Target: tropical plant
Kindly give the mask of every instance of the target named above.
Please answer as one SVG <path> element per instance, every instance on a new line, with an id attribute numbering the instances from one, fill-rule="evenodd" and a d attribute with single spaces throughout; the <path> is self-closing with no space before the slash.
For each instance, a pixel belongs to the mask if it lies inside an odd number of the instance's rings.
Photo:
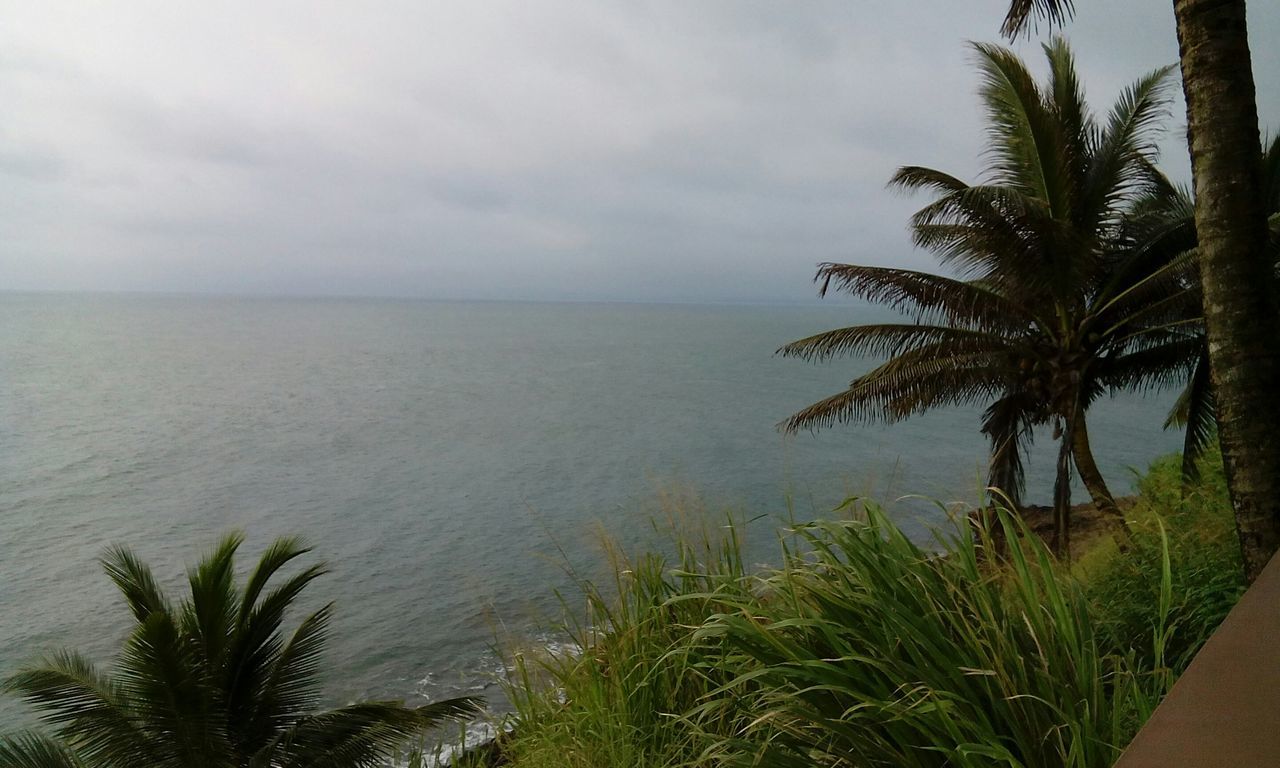
<path id="1" fill-rule="evenodd" d="M 780 354 L 821 361 L 845 354 L 890 356 L 887 362 L 851 382 L 848 389 L 799 411 L 782 424 L 787 431 L 819 428 L 846 421 L 895 420 L 947 404 L 986 404 L 981 427 L 992 445 L 989 484 L 1019 504 L 1023 489 L 1023 458 L 1037 426 L 1052 424 L 1060 441 L 1054 497 L 1057 545 L 1067 548 L 1071 465 L 1076 467 L 1097 506 L 1116 515 L 1116 506 L 1091 453 L 1084 413 L 1099 395 L 1183 369 L 1194 342 L 1178 331 L 1194 299 L 1185 280 L 1189 259 L 1155 262 L 1153 252 L 1125 248 L 1120 229 L 1130 205 L 1162 180 L 1153 167 L 1153 131 L 1164 112 L 1168 67 L 1148 74 L 1127 89 L 1101 123 L 1087 109 L 1068 44 L 1057 38 L 1044 47 L 1050 69 L 1049 81 L 1041 87 L 1014 53 L 998 46 L 975 44 L 983 77 L 981 92 L 988 121 L 987 180 L 974 186 L 941 171 L 915 166 L 900 168 L 890 184 L 902 190 L 932 190 L 937 197 L 911 219 L 915 244 L 935 252 L 941 264 L 961 274 L 956 278 L 900 269 L 824 263 L 816 274 L 824 296 L 832 288 L 915 315 L 911 323 L 854 326 L 821 333 L 783 346 Z"/>
<path id="2" fill-rule="evenodd" d="M 695 716 L 742 708 L 754 715 L 735 739 L 721 739 L 718 747 L 730 764 L 826 767 L 974 768 L 998 765 L 1025 768 L 1101 768 L 1111 765 L 1173 681 L 1164 666 L 1163 644 L 1173 631 L 1168 620 L 1172 597 L 1167 568 L 1155 576 L 1157 614 L 1140 642 L 1154 647 L 1141 666 L 1132 652 L 1108 650 L 1080 583 L 1061 572 L 1042 543 L 1007 513 L 999 513 L 997 524 L 1011 543 L 1006 561 L 996 568 L 983 552 L 994 545 L 987 532 L 959 530 L 927 548 L 913 542 L 879 509 L 868 505 L 865 521 L 818 522 L 799 528 L 802 547 L 761 588 L 772 600 L 747 599 L 706 621 L 697 637 L 726 649 L 720 667 L 742 671 L 718 691 Z"/>
<path id="3" fill-rule="evenodd" d="M 1280 421 L 1280 346 L 1280 289 L 1273 271 L 1264 255 L 1268 239 L 1264 192 L 1255 162 L 1261 150 L 1255 86 L 1249 46 L 1245 0 L 1173 0 L 1187 113 L 1188 138 L 1196 196 L 1195 214 L 1211 373 L 1216 389 L 1219 432 L 1247 579 L 1252 582 L 1280 547 L 1280 436 L 1273 427 Z M 1018 34 L 1033 16 L 1047 17 L 1051 23 L 1063 21 L 1072 12 L 1072 0 L 1011 0 L 1003 31 L 1010 36 Z"/>
<path id="4" fill-rule="evenodd" d="M 477 702 L 463 697 L 412 708 L 392 701 L 363 702 L 319 712 L 321 655 L 333 607 L 330 603 L 304 617 L 289 637 L 280 632 L 286 612 L 309 583 L 326 572 L 323 565 L 311 565 L 273 585 L 282 568 L 311 551 L 296 538 L 279 538 L 266 549 L 243 588 L 236 585 L 234 561 L 243 536 L 228 536 L 187 575 L 191 595 L 176 605 L 163 593 L 149 568 L 125 547 L 111 548 L 102 559 L 103 568 L 122 594 L 135 622 L 109 676 L 77 652 L 59 651 L 8 678 L 3 685 L 35 706 L 51 732 L 30 731 L 0 738 L 0 767 L 15 768 L 258 768 L 312 767 L 349 768 L 378 765 L 408 738 L 445 719 L 461 718 L 476 711 Z"/>
<path id="5" fill-rule="evenodd" d="M 1176 260 L 1197 246 L 1193 199 L 1189 190 L 1166 182 L 1155 186 L 1147 197 L 1139 202 L 1126 224 L 1126 235 L 1134 247 L 1152 252 L 1154 259 Z M 1217 422 L 1215 390 L 1210 374 L 1210 355 L 1202 324 L 1191 323 L 1183 327 L 1183 332 L 1197 334 L 1202 341 L 1185 385 L 1166 421 L 1166 428 L 1177 427 L 1185 430 L 1182 464 L 1184 483 L 1194 480 L 1200 459 L 1217 438 Z M 1276 275 L 1280 278 L 1280 135 L 1266 142 L 1260 165 L 1265 205 L 1270 225 L 1268 255 Z M 1190 286 L 1199 294 L 1199 274 L 1191 274 Z M 1194 306 L 1186 308 L 1196 315 L 1202 314 L 1198 297 Z"/>

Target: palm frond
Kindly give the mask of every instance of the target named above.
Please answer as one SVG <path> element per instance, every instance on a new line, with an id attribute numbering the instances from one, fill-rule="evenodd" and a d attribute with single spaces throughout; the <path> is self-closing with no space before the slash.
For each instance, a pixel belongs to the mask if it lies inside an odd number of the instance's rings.
<path id="1" fill-rule="evenodd" d="M 334 605 L 328 604 L 304 619 L 281 650 L 272 667 L 265 685 L 254 699 L 255 717 L 266 721 L 295 718 L 313 709 L 320 702 L 318 680 L 321 658 Z"/>
<path id="2" fill-rule="evenodd" d="M 252 658 L 261 663 L 272 663 L 275 654 L 266 653 L 268 641 L 277 633 L 290 606 L 311 582 L 328 572 L 324 564 L 314 564 L 289 578 L 282 584 L 266 594 L 251 611 L 242 631 L 243 635 L 242 646 L 237 649 L 240 663 L 246 663 Z"/>
<path id="3" fill-rule="evenodd" d="M 897 356 L 926 345 L 946 344 L 952 352 L 999 351 L 1009 350 L 1009 343 L 999 336 L 988 332 L 942 326 L 911 324 L 878 324 L 849 327 L 825 332 L 789 343 L 777 351 L 784 357 L 794 357 L 810 361 L 824 361 L 837 356 Z"/>
<path id="4" fill-rule="evenodd" d="M 163 762 L 180 765 L 195 765 L 227 754 L 229 750 L 225 738 L 225 718 L 216 708 L 216 689 L 201 665 L 202 655 L 195 641 L 185 637 L 169 613 L 155 612 L 137 625 L 123 648 L 116 674 L 117 684 L 130 702 L 133 713 L 147 731 L 164 735 L 164 740 L 157 743 Z"/>
<path id="5" fill-rule="evenodd" d="M 1118 214 L 1120 201 L 1161 182 L 1152 162 L 1157 151 L 1155 130 L 1161 120 L 1169 115 L 1169 88 L 1173 66 L 1153 70 L 1124 90 L 1109 114 L 1094 151 L 1086 179 L 1087 194 L 1082 202 L 1082 217 L 1098 226 L 1106 225 L 1109 217 Z"/>
<path id="6" fill-rule="evenodd" d="M 1166 429 L 1180 427 L 1185 429 L 1182 470 L 1184 480 L 1191 481 L 1198 477 L 1198 462 L 1216 435 L 1217 424 L 1216 413 L 1216 402 L 1211 378 L 1207 347 L 1203 347 L 1203 351 L 1196 363 L 1194 371 L 1186 387 L 1179 396 L 1167 417 L 1164 425 Z"/>
<path id="7" fill-rule="evenodd" d="M 1138 350 L 1103 360 L 1099 365 L 1097 379 L 1100 384 L 1114 392 L 1126 391 L 1138 388 L 1159 389 L 1174 386 L 1188 379 L 1195 367 L 1203 345 L 1203 339 L 1197 335 L 1186 335 L 1166 338 Z"/>
<path id="8" fill-rule="evenodd" d="M 108 549 L 101 559 L 101 565 L 122 594 L 135 619 L 140 622 L 145 621 L 152 613 L 159 612 L 169 613 L 171 609 L 149 568 L 126 547 L 117 546 Z"/>
<path id="9" fill-rule="evenodd" d="M 991 447 L 987 484 L 989 488 L 997 489 L 1005 495 L 1015 509 L 1020 507 L 1025 488 L 1024 458 L 1034 438 L 1035 419 L 1033 415 L 1039 403 L 1022 393 L 1016 392 L 998 399 L 989 406 L 983 414 L 982 431 L 990 439 Z"/>
<path id="10" fill-rule="evenodd" d="M 1027 30 L 1031 21 L 1043 17 L 1050 26 L 1063 26 L 1074 14 L 1073 0 L 1011 0 L 1009 9 L 1001 28 L 1001 33 L 1006 37 L 1012 39 Z"/>
<path id="11" fill-rule="evenodd" d="M 1057 212 L 1062 202 L 1058 197 L 1061 168 L 1061 127 L 1046 106 L 1047 100 L 1030 72 L 1018 56 L 1008 49 L 990 44 L 974 43 L 982 78 L 980 92 L 986 111 L 989 141 L 985 154 L 988 160 L 992 184 L 1013 189 L 1045 203 L 1051 211 Z"/>
<path id="12" fill-rule="evenodd" d="M 820 283 L 819 295 L 824 297 L 833 289 L 914 317 L 917 322 L 938 322 L 984 330 L 1000 329 L 1017 331 L 1028 327 L 1035 319 L 1034 312 L 980 280 L 964 281 L 933 274 L 904 269 L 843 264 L 825 263 L 820 265 L 814 280 Z"/>
<path id="13" fill-rule="evenodd" d="M 847 390 L 817 402 L 791 416 L 778 426 L 785 432 L 793 433 L 803 430 L 816 430 L 840 423 L 884 421 L 893 422 L 940 405 L 972 403 L 994 395 L 1003 388 L 1012 372 L 1005 363 L 1007 355 L 986 353 L 956 355 L 949 352 L 945 345 L 923 347 L 898 356 L 852 382 Z"/>
<path id="14" fill-rule="evenodd" d="M 242 597 L 239 618 L 242 625 L 247 621 L 266 585 L 280 569 L 296 558 L 311 552 L 311 548 L 300 537 L 280 537 L 273 541 L 259 559 L 258 563 L 248 580 Z"/>
<path id="15" fill-rule="evenodd" d="M 1094 131 L 1093 119 L 1085 102 L 1083 87 L 1078 77 L 1073 54 L 1063 37 L 1055 36 L 1042 47 L 1049 64 L 1050 79 L 1048 84 L 1058 144 L 1055 154 L 1058 186 L 1052 197 L 1057 201 L 1054 211 L 1056 217 L 1071 219 L 1075 227 L 1082 230 L 1089 229 L 1087 222 L 1081 221 L 1079 200 L 1085 191 L 1082 183 L 1092 156 L 1091 138 Z"/>
<path id="16" fill-rule="evenodd" d="M 1016 190 L 997 186 L 971 186 L 962 192 L 942 197 L 921 208 L 911 219 L 912 240 L 916 246 L 934 252 L 940 263 L 958 270 L 963 277 L 981 281 L 1007 296 L 1046 294 L 1054 287 L 1055 274 L 1048 259 L 1048 245 L 1059 231 L 1046 204 Z"/>
<path id="17" fill-rule="evenodd" d="M 62 742 L 35 731 L 27 731 L 0 737 L 0 768 L 85 768 L 85 764 L 81 761 L 72 749 Z"/>
<path id="18" fill-rule="evenodd" d="M 188 572 L 190 598 L 182 607 L 179 620 L 184 634 L 196 640 L 200 647 L 208 667 L 215 669 L 221 668 L 228 643 L 233 639 L 236 611 L 239 600 L 236 588 L 234 566 L 236 553 L 244 539 L 243 534 L 233 533 L 223 538 L 214 551 Z"/>
<path id="19" fill-rule="evenodd" d="M 960 192 L 970 186 L 958 178 L 937 170 L 920 166 L 903 166 L 896 171 L 888 185 L 891 189 L 898 189 L 904 191 L 912 191 L 929 190 L 942 194 Z"/>
<path id="20" fill-rule="evenodd" d="M 128 701 L 123 691 L 83 656 L 69 651 L 57 651 L 43 658 L 39 664 L 20 671 L 5 680 L 3 688 L 17 694 L 42 713 L 42 720 L 76 748 L 77 752 L 97 766 L 118 766 L 145 765 L 153 761 L 148 736 L 130 715 Z"/>
<path id="21" fill-rule="evenodd" d="M 459 698 L 417 709 L 404 707 L 397 702 L 373 702 L 353 705 L 302 719 L 289 729 L 274 746 L 271 764 L 286 768 L 361 768 L 380 764 L 407 740 L 446 719 L 460 719 L 472 716 L 478 711 L 473 699 Z"/>
<path id="22" fill-rule="evenodd" d="M 240 625 L 230 651 L 223 688 L 232 707 L 228 727 L 233 737 L 254 744 L 264 738 L 263 730 L 268 724 L 255 719 L 259 711 L 266 712 L 274 711 L 274 704 L 259 701 L 259 697 L 270 697 L 270 680 L 274 669 L 280 660 L 284 644 L 279 632 L 287 611 L 307 585 L 328 571 L 323 564 L 313 564 L 294 575 L 260 599 Z M 286 557 L 285 553 L 295 551 L 295 539 L 265 553 L 255 573 L 276 572 L 279 567 L 297 555 Z M 268 584 L 265 577 L 257 584 L 259 591 Z M 280 563 L 272 569 L 263 564 Z"/>

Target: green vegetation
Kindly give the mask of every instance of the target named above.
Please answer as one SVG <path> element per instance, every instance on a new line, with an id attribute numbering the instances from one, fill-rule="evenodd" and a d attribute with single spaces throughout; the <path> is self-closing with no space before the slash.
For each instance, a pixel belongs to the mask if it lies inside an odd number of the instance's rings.
<path id="1" fill-rule="evenodd" d="M 148 567 L 125 548 L 111 549 L 102 560 L 105 571 L 120 590 L 136 622 L 109 677 L 76 652 L 61 651 L 5 680 L 4 688 L 19 694 L 38 709 L 51 732 L 32 731 L 0 738 L 0 765 L 4 768 L 227 768 L 311 766 L 350 768 L 379 765 L 409 738 L 442 721 L 474 714 L 476 702 L 459 698 L 412 709 L 395 702 L 363 702 L 328 711 L 315 711 L 319 703 L 319 660 L 333 606 L 327 605 L 305 617 L 287 639 L 280 630 L 286 612 L 307 585 L 325 572 L 323 565 L 311 565 L 273 585 L 280 570 L 309 551 L 298 539 L 281 538 L 267 548 L 243 588 L 236 586 L 234 559 L 243 538 L 229 535 L 188 574 L 190 597 L 176 606 L 163 594 Z"/>
<path id="2" fill-rule="evenodd" d="M 1120 514 L 1093 457 L 1084 416 L 1101 395 L 1187 376 L 1203 347 L 1192 259 L 1180 253 L 1146 248 L 1121 235 L 1136 203 L 1167 183 L 1154 167 L 1154 133 L 1166 110 L 1169 67 L 1147 74 L 1125 90 L 1105 118 L 1097 119 L 1087 106 L 1069 46 L 1057 38 L 1044 47 L 1050 75 L 1042 86 L 1011 50 L 977 44 L 988 135 L 984 181 L 973 185 L 940 171 L 915 166 L 901 168 L 890 183 L 901 190 L 934 192 L 935 199 L 915 214 L 911 224 L 915 245 L 929 250 L 959 278 L 881 267 L 825 263 L 817 273 L 824 295 L 831 287 L 914 315 L 914 323 L 854 326 L 825 332 L 783 346 L 780 353 L 823 362 L 839 355 L 886 355 L 889 361 L 852 381 L 847 389 L 797 412 L 784 425 L 788 431 L 825 427 L 837 422 L 896 421 L 924 411 L 957 404 L 985 405 L 981 428 L 991 441 L 990 484 L 1018 506 L 1023 488 L 1023 459 L 1038 426 L 1052 425 L 1060 444 L 1055 491 L 1055 547 L 1068 550 L 1071 470 L 1075 466 L 1099 509 Z"/>
<path id="3" fill-rule="evenodd" d="M 737 525 L 703 529 L 678 538 L 674 557 L 615 555 L 613 580 L 606 588 L 584 583 L 588 614 L 564 624 L 581 651 L 563 655 L 517 654 L 508 688 L 516 710 L 501 752 L 516 768 L 611 766 L 776 765 L 865 766 L 1109 766 L 1242 590 L 1221 464 L 1207 463 L 1201 481 L 1184 495 L 1178 459 L 1165 459 L 1143 479 L 1124 551 L 1107 539 L 1070 567 L 1056 562 L 1045 545 L 1005 514 L 998 524 L 1016 545 L 1002 550 L 964 521 L 930 548 L 911 543 L 876 506 L 864 505 L 856 519 L 797 525 L 783 540 L 783 566 L 757 574 L 744 569 Z"/>
<path id="4" fill-rule="evenodd" d="M 1134 247 L 1150 252 L 1154 262 L 1172 261 L 1197 248 L 1197 239 L 1192 196 L 1188 190 L 1160 181 L 1139 201 L 1125 223 L 1124 236 Z M 1217 442 L 1217 406 L 1210 371 L 1210 358 L 1208 345 L 1202 333 L 1198 356 L 1190 377 L 1166 423 L 1167 427 L 1184 427 L 1183 470 L 1188 476 L 1194 475 L 1198 458 Z M 1280 277 L 1280 136 L 1266 142 L 1259 169 L 1264 191 L 1264 206 L 1270 221 L 1271 238 L 1268 244 L 1267 258 L 1276 275 Z M 1192 321 L 1200 314 L 1201 293 L 1198 276 L 1193 275 L 1190 284 L 1196 294 L 1194 309 L 1182 319 Z"/>
<path id="5" fill-rule="evenodd" d="M 1203 296 L 1204 318 L 1220 448 L 1224 456 L 1246 579 L 1252 582 L 1280 548 L 1280 440 L 1273 426 L 1280 421 L 1280 354 L 1280 284 L 1272 260 L 1264 256 L 1275 234 L 1268 232 L 1268 196 L 1274 194 L 1257 171 L 1256 160 L 1262 151 L 1245 0 L 1173 1 L 1186 111 L 1186 124 L 1195 191 L 1196 257 Z M 1073 13 L 1073 0 L 1011 0 L 1002 31 L 1011 37 L 1021 33 L 1032 18 L 1046 18 L 1051 25 L 1063 23 Z"/>
<path id="6" fill-rule="evenodd" d="M 1171 586 L 1174 602 L 1170 608 L 1171 633 L 1165 642 L 1166 661 L 1175 672 L 1180 672 L 1244 591 L 1239 546 L 1235 533 L 1221 456 L 1215 449 L 1200 460 L 1197 483 L 1187 487 L 1181 479 L 1180 460 L 1174 455 L 1157 461 L 1140 482 L 1138 503 L 1129 513 L 1129 536 L 1120 552 L 1114 542 L 1105 542 L 1077 564 L 1075 570 L 1085 585 L 1085 594 L 1095 608 L 1108 646 L 1118 649 L 1132 648 L 1142 664 L 1149 664 L 1149 638 L 1163 556 L 1162 536 L 1167 536 Z"/>

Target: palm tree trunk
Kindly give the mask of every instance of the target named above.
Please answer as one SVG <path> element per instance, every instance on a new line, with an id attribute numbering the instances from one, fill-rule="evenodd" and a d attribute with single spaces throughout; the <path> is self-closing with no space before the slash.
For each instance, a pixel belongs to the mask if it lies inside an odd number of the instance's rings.
<path id="1" fill-rule="evenodd" d="M 1087 489 L 1096 508 L 1104 514 L 1120 518 L 1124 517 L 1115 502 L 1114 498 L 1096 464 L 1091 449 L 1084 412 L 1079 410 L 1076 415 L 1072 440 L 1072 450 L 1075 467 Z"/>
<path id="2" fill-rule="evenodd" d="M 1195 212 L 1207 334 L 1220 423 L 1220 439 L 1247 579 L 1253 581 L 1280 545 L 1280 361 L 1280 316 L 1273 272 L 1265 257 L 1267 230 L 1257 158 L 1261 151 L 1244 0 L 1174 0 L 1196 201 Z"/>
<path id="3" fill-rule="evenodd" d="M 1071 462 L 1073 436 L 1072 419 L 1063 419 L 1060 447 L 1057 463 L 1054 491 L 1054 531 L 1052 547 L 1063 558 L 1070 558 Z"/>

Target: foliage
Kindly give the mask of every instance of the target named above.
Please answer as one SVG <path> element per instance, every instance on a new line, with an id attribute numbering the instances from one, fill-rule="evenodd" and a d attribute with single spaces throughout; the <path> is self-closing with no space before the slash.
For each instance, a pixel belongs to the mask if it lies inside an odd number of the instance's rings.
<path id="1" fill-rule="evenodd" d="M 1123 228 L 1123 236 L 1134 249 L 1149 252 L 1155 261 L 1172 261 L 1190 254 L 1194 257 L 1197 241 L 1193 199 L 1190 191 L 1159 180 L 1136 203 Z M 1166 420 L 1166 427 L 1185 428 L 1182 471 L 1188 479 L 1194 478 L 1199 459 L 1217 440 L 1216 398 L 1210 374 L 1208 345 L 1199 322 L 1201 297 L 1200 278 L 1197 271 L 1190 276 L 1196 299 L 1192 305 L 1186 307 L 1188 328 L 1196 332 L 1200 339 L 1198 354 L 1189 379 Z M 1280 281 L 1280 135 L 1265 142 L 1259 168 L 1262 181 L 1264 207 L 1269 219 L 1268 256 L 1276 276 Z"/>
<path id="2" fill-rule="evenodd" d="M 872 766 L 1109 766 L 1170 683 L 1158 652 L 1150 669 L 1137 668 L 1131 654 L 1110 654 L 1101 643 L 1089 604 L 1077 582 L 1063 576 L 1044 545 L 1006 514 L 1000 518 L 1006 537 L 1016 542 L 1002 565 L 993 564 L 990 537 L 961 535 L 939 541 L 941 550 L 924 549 L 909 540 L 878 508 L 868 507 L 866 522 L 816 522 L 801 531 L 810 554 L 793 556 L 787 566 L 768 580 L 777 598 L 766 603 L 743 603 L 734 611 L 711 617 L 702 634 L 724 638 L 733 648 L 729 664 L 750 670 L 737 679 L 758 685 L 747 704 L 766 728 L 768 738 L 755 738 L 749 729 L 742 739 L 725 745 L 728 755 L 748 764 L 759 757 L 768 765 Z M 1158 586 L 1167 606 L 1169 584 Z"/>
<path id="3" fill-rule="evenodd" d="M 1097 564 L 1082 571 L 1086 595 L 1096 611 L 1105 643 L 1114 650 L 1133 648 L 1142 664 L 1149 663 L 1150 644 L 1142 643 L 1158 620 L 1156 586 L 1164 554 L 1168 553 L 1173 601 L 1168 619 L 1173 632 L 1165 649 L 1168 665 L 1179 674 L 1244 591 L 1240 555 L 1220 453 L 1214 450 L 1200 461 L 1200 480 L 1189 489 L 1183 485 L 1178 456 L 1158 460 L 1141 480 L 1139 502 L 1130 515 L 1130 535 L 1123 552 L 1110 552 Z"/>
<path id="4" fill-rule="evenodd" d="M 730 679 L 734 671 L 707 662 L 717 657 L 716 650 L 694 641 L 694 634 L 706 616 L 724 608 L 727 596 L 746 598 L 749 582 L 744 569 L 739 525 L 727 517 L 724 529 L 701 527 L 690 531 L 672 527 L 675 555 L 671 559 L 652 552 L 631 558 L 614 546 L 609 547 L 614 581 L 602 587 L 584 581 L 585 617 L 566 607 L 567 620 L 562 628 L 574 650 L 560 653 L 514 653 L 506 690 L 515 709 L 515 735 L 505 752 L 520 768 L 585 768 L 601 766 L 673 766 L 695 761 L 707 730 L 730 733 L 735 713 L 725 712 L 725 723 L 707 717 L 697 726 L 683 716 Z"/>
<path id="5" fill-rule="evenodd" d="M 1061 442 L 1055 502 L 1064 538 L 1072 459 L 1099 505 L 1114 506 L 1088 449 L 1084 412 L 1099 395 L 1142 385 L 1185 382 L 1200 350 L 1190 259 L 1135 247 L 1121 235 L 1131 205 L 1165 182 L 1154 168 L 1154 132 L 1166 109 L 1169 68 L 1153 71 L 1125 90 L 1105 118 L 1093 116 L 1085 102 L 1071 52 L 1064 41 L 1056 39 L 1044 47 L 1051 75 L 1040 85 L 1017 55 L 999 46 L 977 45 L 988 134 L 986 180 L 972 185 L 934 168 L 903 167 L 891 183 L 901 190 L 930 192 L 935 198 L 912 217 L 914 243 L 933 252 L 956 278 L 898 269 L 842 264 L 822 264 L 817 275 L 822 294 L 834 289 L 914 315 L 911 323 L 854 326 L 820 333 L 784 346 L 780 353 L 818 362 L 842 355 L 887 355 L 887 362 L 852 381 L 847 389 L 797 412 L 783 424 L 785 430 L 816 429 L 847 421 L 899 420 L 930 409 L 957 404 L 986 405 L 981 428 L 991 441 L 990 483 L 1018 504 L 1022 490 L 1023 458 L 1037 425 L 1053 424 Z"/>
<path id="6" fill-rule="evenodd" d="M 50 731 L 21 733 L 0 739 L 0 766 L 7 768 L 202 768 L 321 766 L 340 768 L 377 765 L 406 739 L 441 721 L 474 713 L 477 704 L 469 699 L 453 699 L 415 708 L 387 701 L 357 703 L 329 711 L 318 711 L 321 656 L 333 607 L 331 603 L 303 618 L 291 635 L 282 635 L 282 623 L 290 607 L 310 583 L 326 571 L 317 563 L 285 577 L 281 570 L 310 551 L 298 538 L 279 538 L 266 549 L 243 587 L 236 584 L 235 556 L 243 537 L 231 534 L 186 574 L 191 595 L 175 605 L 162 591 L 149 568 L 125 547 L 111 548 L 102 559 L 103 568 L 121 592 L 135 622 L 109 676 L 76 652 L 59 651 L 5 680 L 4 687 L 36 706 Z"/>
<path id="7" fill-rule="evenodd" d="M 784 565 L 758 574 L 745 571 L 735 525 L 677 540 L 674 563 L 654 554 L 633 558 L 615 557 L 614 581 L 605 589 L 584 583 L 589 615 L 565 626 L 581 651 L 553 656 L 517 655 L 508 687 L 516 708 L 506 754 L 515 768 L 570 766 L 818 765 L 823 766 L 1107 766 L 1114 759 L 1240 592 L 1221 468 L 1207 463 L 1201 483 L 1183 496 L 1175 457 L 1160 461 L 1144 481 L 1127 550 L 1100 549 L 1085 571 L 1058 565 L 1038 539 L 1013 536 L 1024 544 L 997 560 L 987 538 L 966 536 L 962 526 L 930 548 L 914 544 L 875 506 L 865 507 L 865 519 L 799 525 L 783 546 Z M 1022 533 L 1019 521 L 1004 517 L 1005 532 Z"/>

